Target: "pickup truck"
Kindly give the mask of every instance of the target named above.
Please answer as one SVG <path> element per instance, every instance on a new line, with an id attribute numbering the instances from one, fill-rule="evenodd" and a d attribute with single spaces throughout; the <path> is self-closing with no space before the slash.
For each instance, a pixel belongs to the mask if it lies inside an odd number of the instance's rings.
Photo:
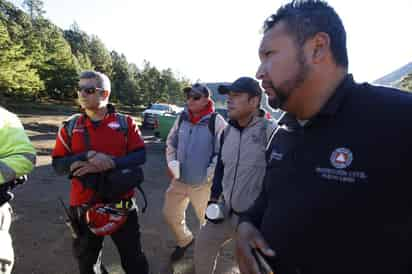
<path id="1" fill-rule="evenodd" d="M 172 114 L 174 115 L 180 113 L 183 109 L 183 108 L 170 104 L 157 103 L 153 104 L 148 108 L 142 112 L 142 127 L 145 128 L 155 128 L 158 124 L 158 120 L 160 116 L 163 116 L 167 114 Z"/>

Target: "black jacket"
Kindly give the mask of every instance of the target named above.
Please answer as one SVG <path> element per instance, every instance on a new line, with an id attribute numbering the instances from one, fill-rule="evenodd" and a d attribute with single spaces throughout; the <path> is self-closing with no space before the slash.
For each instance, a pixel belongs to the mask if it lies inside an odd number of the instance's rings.
<path id="1" fill-rule="evenodd" d="M 282 274 L 288 273 L 315 274 L 346 273 L 383 273 L 400 274 L 412 273 L 412 185 L 410 176 L 412 149 L 412 95 L 398 90 L 366 84 L 356 84 L 353 80 L 349 74 L 338 88 L 333 96 L 316 116 L 302 127 L 287 114 L 287 122 L 277 133 L 271 145 L 270 161 L 264 181 L 264 189 L 250 210 L 241 217 L 241 221 L 249 221 L 259 228 L 265 238 L 278 255 L 271 263 Z"/>

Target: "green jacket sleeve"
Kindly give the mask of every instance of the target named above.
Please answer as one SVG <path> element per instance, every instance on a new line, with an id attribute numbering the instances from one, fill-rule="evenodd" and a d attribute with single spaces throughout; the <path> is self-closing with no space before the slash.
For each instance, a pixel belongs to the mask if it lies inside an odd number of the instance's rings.
<path id="1" fill-rule="evenodd" d="M 35 154 L 35 150 L 26 134 L 22 125 L 18 117 L 15 115 L 0 107 L 0 184 L 13 180 L 17 177 L 27 174 L 34 168 L 36 156 Z"/>

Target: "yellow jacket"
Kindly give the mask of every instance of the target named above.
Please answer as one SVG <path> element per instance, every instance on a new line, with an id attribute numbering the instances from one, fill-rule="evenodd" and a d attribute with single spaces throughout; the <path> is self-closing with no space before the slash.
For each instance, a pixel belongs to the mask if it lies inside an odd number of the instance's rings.
<path id="1" fill-rule="evenodd" d="M 31 172 L 34 167 L 36 158 L 35 149 L 28 138 L 18 117 L 14 114 L 1 107 L 0 108 L 0 184 L 14 180 L 16 178 Z"/>

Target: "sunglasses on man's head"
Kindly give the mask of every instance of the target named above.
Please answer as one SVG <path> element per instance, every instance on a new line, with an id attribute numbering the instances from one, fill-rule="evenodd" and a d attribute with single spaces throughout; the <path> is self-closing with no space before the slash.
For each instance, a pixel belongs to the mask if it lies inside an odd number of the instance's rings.
<path id="1" fill-rule="evenodd" d="M 79 93 L 84 92 L 87 94 L 93 94 L 97 91 L 104 91 L 104 89 L 103 88 L 91 87 L 79 87 L 78 90 Z"/>

